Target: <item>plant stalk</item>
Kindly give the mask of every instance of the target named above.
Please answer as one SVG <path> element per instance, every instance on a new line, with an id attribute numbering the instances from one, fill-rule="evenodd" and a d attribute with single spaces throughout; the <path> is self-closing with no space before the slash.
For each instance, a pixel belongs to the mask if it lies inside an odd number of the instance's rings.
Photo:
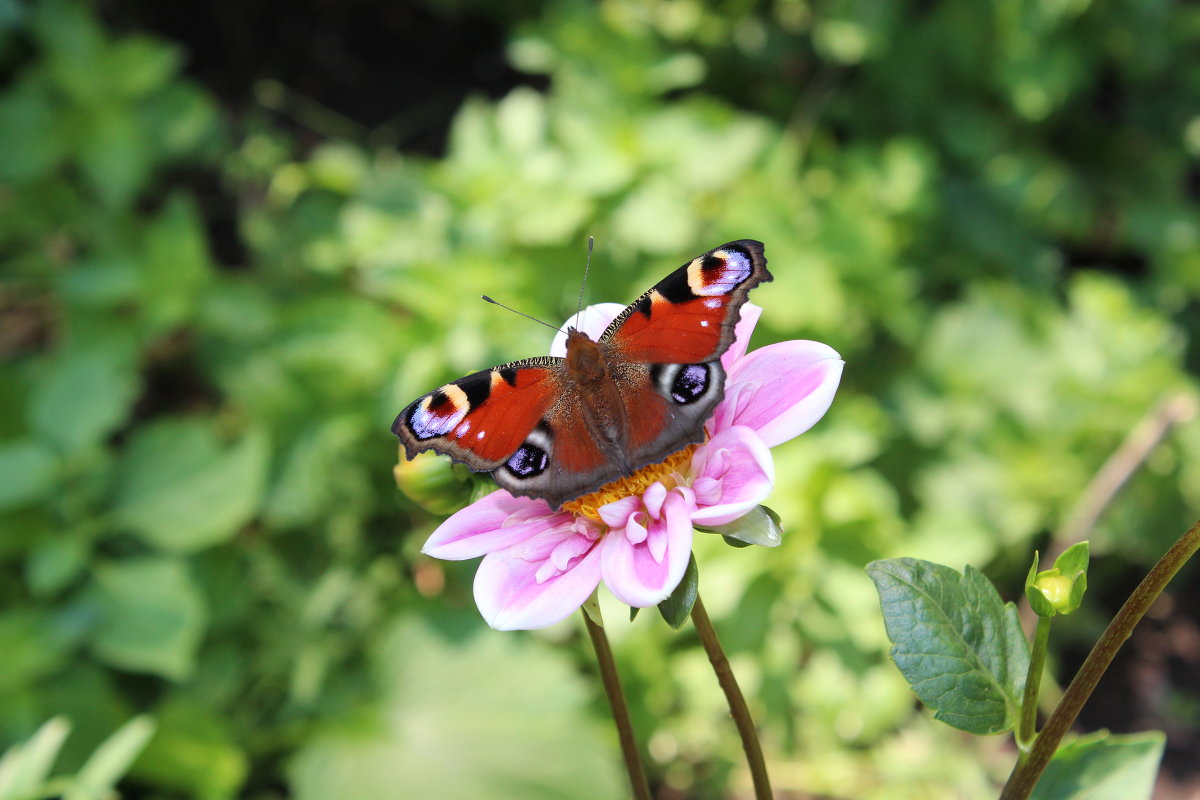
<path id="1" fill-rule="evenodd" d="M 773 800 L 768 774 L 754 723 L 745 700 L 700 597 L 697 595 L 691 614 L 694 626 L 711 663 L 719 683 L 726 696 L 729 709 L 741 739 L 753 783 L 756 800 Z"/>
<path id="2" fill-rule="evenodd" d="M 1083 706 L 1123 643 L 1129 638 L 1134 628 L 1171 579 L 1200 547 L 1200 521 L 1197 521 L 1170 549 L 1151 570 L 1120 609 L 1089 654 L 1035 741 L 1027 759 L 1019 759 L 1001 793 L 1000 800 L 1025 800 L 1030 794 L 1064 736 L 1076 719 Z"/>
<path id="3" fill-rule="evenodd" d="M 1027 674 L 1022 702 L 1020 725 L 1017 734 L 1017 742 L 1022 760 L 1027 758 L 1036 734 L 1036 720 L 1040 685 L 1047 653 L 1050 628 L 1053 617 L 1039 617 L 1037 621 L 1029 666 Z"/>
<path id="4" fill-rule="evenodd" d="M 582 613 L 596 657 L 603 684 L 618 735 L 623 758 L 625 763 L 633 797 L 637 800 L 652 800 L 643 763 L 638 748 L 623 690 L 620 681 L 612 651 L 603 627 L 592 620 L 585 609 Z"/>

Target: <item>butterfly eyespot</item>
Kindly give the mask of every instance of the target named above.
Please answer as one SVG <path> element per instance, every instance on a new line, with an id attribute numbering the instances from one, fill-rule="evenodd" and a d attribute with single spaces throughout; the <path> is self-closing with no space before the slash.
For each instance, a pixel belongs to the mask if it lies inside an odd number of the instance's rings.
<path id="1" fill-rule="evenodd" d="M 652 378 L 662 394 L 666 395 L 679 405 L 689 405 L 695 403 L 708 396 L 713 388 L 713 375 L 711 365 L 706 363 L 685 365 L 673 364 L 654 365 L 651 369 Z"/>
<path id="2" fill-rule="evenodd" d="M 707 391 L 710 380 L 708 365 L 688 365 L 679 370 L 672 384 L 671 395 L 679 404 L 686 404 L 694 402 L 703 396 Z"/>
<path id="3" fill-rule="evenodd" d="M 753 272 L 753 265 L 747 254 L 738 250 L 729 249 L 715 252 L 692 262 L 687 271 L 688 286 L 696 296 L 721 296 L 730 294 L 734 289 L 748 279 Z"/>
<path id="4" fill-rule="evenodd" d="M 549 457 L 546 451 L 536 445 L 526 442 L 512 455 L 506 463 L 506 469 L 516 477 L 525 479 L 537 476 L 546 470 L 549 464 Z"/>
<path id="5" fill-rule="evenodd" d="M 432 393 L 423 400 L 413 405 L 407 419 L 409 429 L 416 440 L 424 440 L 443 436 L 455 428 L 471 409 L 466 396 L 455 384 L 449 384 Z"/>

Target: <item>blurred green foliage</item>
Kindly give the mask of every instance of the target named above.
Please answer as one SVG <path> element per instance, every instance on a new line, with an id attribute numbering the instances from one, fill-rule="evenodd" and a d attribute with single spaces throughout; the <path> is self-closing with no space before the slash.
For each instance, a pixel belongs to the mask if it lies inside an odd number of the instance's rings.
<path id="1" fill-rule="evenodd" d="M 573 311 L 586 234 L 598 239 L 588 297 L 625 302 L 693 255 L 733 237 L 765 240 L 776 281 L 755 294 L 765 311 L 754 342 L 813 337 L 839 349 L 848 365 L 834 409 L 811 433 L 778 449 L 775 507 L 788 530 L 782 548 L 731 550 L 713 536 L 697 539 L 702 592 L 760 719 L 777 788 L 856 798 L 987 796 L 1012 759 L 999 740 L 964 741 L 920 711 L 890 661 L 877 599 L 861 567 L 872 559 L 906 555 L 985 568 L 1018 596 L 1029 551 L 1064 522 L 1103 461 L 1165 398 L 1194 398 L 1200 276 L 1200 6 L 1079 0 L 926 5 L 794 0 L 712 5 L 690 0 L 557 1 L 502 11 L 480 3 L 426 1 L 432 14 L 491 13 L 509 30 L 511 63 L 551 79 L 548 92 L 519 87 L 497 102 L 471 99 L 456 114 L 444 157 L 434 159 L 345 138 L 300 147 L 291 124 L 252 108 L 229 111 L 180 71 L 188 54 L 160 38 L 114 33 L 72 0 L 0 4 L 0 226 L 0 653 L 0 743 L 23 742 L 56 714 L 73 720 L 54 772 L 73 775 L 128 718 L 149 713 L 157 730 L 127 777 L 147 797 L 326 797 L 465 796 L 622 796 L 613 740 L 576 625 L 526 636 L 483 632 L 469 595 L 473 565 L 432 564 L 417 551 L 438 518 L 395 491 L 389 422 L 399 407 L 443 380 L 546 349 L 541 330 L 475 300 L 482 291 L 553 321 Z M 656 782 L 687 797 L 720 798 L 748 784 L 705 657 L 690 635 L 609 608 L 610 629 Z M 1123 565 L 1152 561 L 1200 510 L 1200 425 L 1176 426 L 1116 499 L 1093 535 L 1092 587 Z M 209 174 L 236 206 L 239 257 L 217 259 L 211 200 L 189 181 Z M 1103 619 L 1088 603 L 1061 628 L 1086 641 Z"/>

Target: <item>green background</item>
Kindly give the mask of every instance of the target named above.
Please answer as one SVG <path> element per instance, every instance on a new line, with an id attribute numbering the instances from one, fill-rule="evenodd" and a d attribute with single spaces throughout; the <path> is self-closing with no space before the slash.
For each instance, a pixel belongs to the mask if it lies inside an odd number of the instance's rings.
<path id="1" fill-rule="evenodd" d="M 146 4 L 0 1 L 0 658 L 0 748 L 24 740 L 55 714 L 73 723 L 54 771 L 72 775 L 105 738 L 139 712 L 156 720 L 156 732 L 120 787 L 136 798 L 617 798 L 625 792 L 614 736 L 578 619 L 532 634 L 489 632 L 471 602 L 472 563 L 438 563 L 418 555 L 427 533 L 478 489 L 438 460 L 408 469 L 397 492 L 391 419 L 411 398 L 473 370 L 546 351 L 546 331 L 476 300 L 485 293 L 556 324 L 574 310 L 587 235 L 596 236 L 588 300 L 627 302 L 689 258 L 734 237 L 764 240 L 775 281 L 754 292 L 764 314 L 751 346 L 801 337 L 830 343 L 848 364 L 832 410 L 811 432 L 776 449 L 775 507 L 788 531 L 780 549 L 730 549 L 714 537 L 696 538 L 702 593 L 756 712 L 777 789 L 842 798 L 987 798 L 1014 758 L 1004 737 L 969 739 L 930 719 L 890 662 L 877 598 L 862 568 L 870 559 L 909 556 L 985 570 L 1007 598 L 1019 598 L 1032 550 L 1059 547 L 1102 465 L 1127 437 L 1158 438 L 1088 534 L 1096 557 L 1083 610 L 1059 622 L 1052 668 L 1075 665 L 1129 588 L 1200 510 L 1200 426 L 1195 422 L 1200 306 L 1200 5 L 1149 0 L 1000 0 L 978 3 L 639 0 L 256 6 L 241 13 L 197 6 L 175 23 Z M 734 731 L 695 637 L 602 600 L 658 797 L 745 797 L 748 784 Z M 1189 570 L 1114 673 L 1111 695 L 1135 698 L 1083 724 L 1169 730 L 1165 777 L 1187 785 L 1200 735 L 1200 657 L 1179 643 L 1196 634 L 1199 602 Z"/>

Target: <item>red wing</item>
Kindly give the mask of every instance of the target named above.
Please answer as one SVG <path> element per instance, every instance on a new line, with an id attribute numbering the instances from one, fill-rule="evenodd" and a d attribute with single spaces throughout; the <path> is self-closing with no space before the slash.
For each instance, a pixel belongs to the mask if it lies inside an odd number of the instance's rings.
<path id="1" fill-rule="evenodd" d="M 740 240 L 728 243 L 692 260 L 669 275 L 621 313 L 601 336 L 601 342 L 609 343 L 620 359 L 637 362 L 687 364 L 711 361 L 719 357 L 732 342 L 739 311 L 751 288 L 773 278 L 767 269 L 762 243 L 752 240 Z"/>
<path id="2" fill-rule="evenodd" d="M 409 459 L 426 450 L 435 450 L 478 471 L 494 470 L 517 451 L 549 409 L 560 392 L 562 359 L 544 357 L 510 363 L 479 372 L 445 385 L 413 402 L 397 416 L 391 430 L 401 439 Z"/>

